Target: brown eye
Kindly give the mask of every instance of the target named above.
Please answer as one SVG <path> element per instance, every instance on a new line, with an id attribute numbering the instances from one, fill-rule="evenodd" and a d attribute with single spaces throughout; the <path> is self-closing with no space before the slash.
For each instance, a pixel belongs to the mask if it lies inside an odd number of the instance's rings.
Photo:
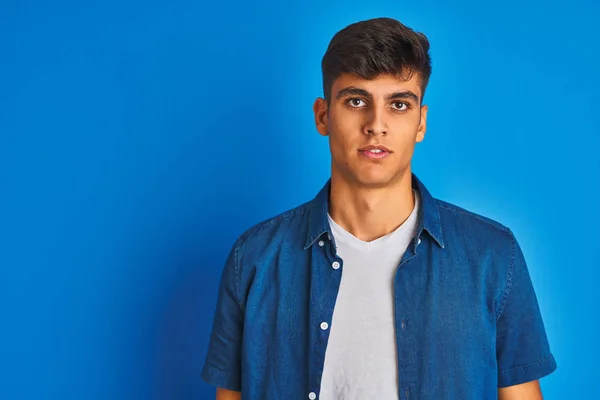
<path id="1" fill-rule="evenodd" d="M 401 111 L 405 111 L 409 108 L 407 103 L 402 102 L 401 102 L 392 103 L 396 106 L 394 108 L 397 110 Z M 396 107 L 397 106 L 399 107 Z"/>
<path id="2" fill-rule="evenodd" d="M 354 108 L 358 108 L 361 107 L 361 102 L 364 103 L 364 102 L 362 99 L 358 98 L 352 98 L 348 100 L 347 104 Z"/>

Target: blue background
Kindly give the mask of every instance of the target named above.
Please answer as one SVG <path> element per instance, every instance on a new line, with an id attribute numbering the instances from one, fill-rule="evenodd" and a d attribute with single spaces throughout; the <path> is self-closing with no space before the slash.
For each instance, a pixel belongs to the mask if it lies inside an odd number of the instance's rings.
<path id="1" fill-rule="evenodd" d="M 541 381 L 546 399 L 600 398 L 598 326 L 600 259 L 598 251 L 599 119 L 599 3 L 592 1 L 505 1 L 493 6 L 481 1 L 400 3 L 387 1 L 287 2 L 150 2 L 99 1 L 3 1 L 0 10 L 0 399 L 214 399 L 214 389 L 199 379 L 209 336 L 221 267 L 235 238 L 251 225 L 312 198 L 328 178 L 330 161 L 327 140 L 316 133 L 311 104 L 321 93 L 320 60 L 333 34 L 353 21 L 389 15 L 428 35 L 432 45 L 433 73 L 425 100 L 429 107 L 427 139 L 418 145 L 412 167 L 434 195 L 511 226 L 524 249 L 559 370 Z"/>

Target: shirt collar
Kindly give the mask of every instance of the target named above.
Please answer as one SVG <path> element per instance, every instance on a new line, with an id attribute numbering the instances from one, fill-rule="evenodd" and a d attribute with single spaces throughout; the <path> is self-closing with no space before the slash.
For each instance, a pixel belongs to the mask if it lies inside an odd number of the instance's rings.
<path id="1" fill-rule="evenodd" d="M 444 248 L 439 207 L 436 201 L 416 175 L 412 172 L 412 187 L 419 192 L 420 202 L 418 221 L 417 238 L 419 238 L 424 230 L 437 242 L 440 247 Z M 323 187 L 309 205 L 308 218 L 308 228 L 304 248 L 306 249 L 312 245 L 316 240 L 324 234 L 332 235 L 330 226 L 327 217 L 330 191 L 331 179 L 328 180 Z"/>

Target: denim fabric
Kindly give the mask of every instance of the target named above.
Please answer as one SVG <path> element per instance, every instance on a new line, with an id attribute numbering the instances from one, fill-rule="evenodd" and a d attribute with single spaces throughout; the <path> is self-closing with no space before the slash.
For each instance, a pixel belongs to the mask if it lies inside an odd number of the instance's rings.
<path id="1" fill-rule="evenodd" d="M 393 281 L 396 342 L 398 363 L 399 399 L 464 400 L 497 399 L 497 388 L 542 378 L 556 369 L 556 362 L 550 350 L 535 293 L 522 251 L 511 230 L 502 224 L 432 197 L 420 180 L 413 173 L 412 185 L 420 194 L 419 226 L 398 267 Z M 242 392 L 242 399 L 318 399 L 326 348 L 330 329 L 321 329 L 322 321 L 330 325 L 343 269 L 343 260 L 337 256 L 327 217 L 330 180 L 313 200 L 252 227 L 242 234 L 232 247 L 223 270 L 210 340 L 202 375 L 203 380 L 213 385 Z"/>

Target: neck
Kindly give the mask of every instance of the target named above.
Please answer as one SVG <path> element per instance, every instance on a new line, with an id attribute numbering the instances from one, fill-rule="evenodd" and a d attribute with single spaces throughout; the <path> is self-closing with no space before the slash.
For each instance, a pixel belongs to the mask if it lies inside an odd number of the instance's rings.
<path id="1" fill-rule="evenodd" d="M 364 241 L 371 241 L 383 236 L 395 230 L 405 222 L 413 211 L 415 204 L 414 194 L 412 188 L 410 168 L 405 171 L 401 177 L 392 184 L 376 188 L 359 185 L 355 182 L 350 182 L 338 174 L 332 172 L 329 211 L 331 218 L 339 225 L 354 236 Z"/>

